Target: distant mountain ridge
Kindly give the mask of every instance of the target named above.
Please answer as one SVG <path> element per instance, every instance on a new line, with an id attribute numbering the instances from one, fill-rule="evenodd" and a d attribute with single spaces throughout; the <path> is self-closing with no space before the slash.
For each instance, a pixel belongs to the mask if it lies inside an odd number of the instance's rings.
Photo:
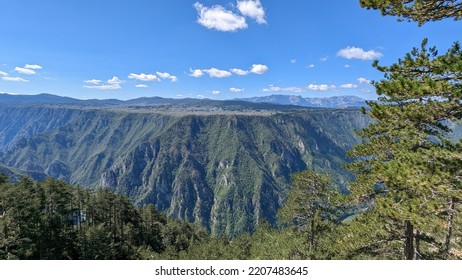
<path id="1" fill-rule="evenodd" d="M 66 104 L 71 105 L 94 106 L 120 105 L 125 106 L 160 106 L 165 105 L 188 106 L 194 105 L 201 106 L 242 105 L 243 102 L 258 104 L 268 104 L 287 105 L 318 108 L 338 108 L 359 107 L 366 106 L 366 100 L 355 96 L 339 96 L 323 98 L 309 98 L 296 95 L 275 95 L 227 100 L 196 99 L 192 98 L 176 99 L 172 98 L 152 97 L 144 97 L 127 100 L 107 99 L 102 100 L 96 99 L 83 100 L 43 93 L 36 95 L 13 95 L 4 93 L 0 93 L 0 104 Z"/>
<path id="2" fill-rule="evenodd" d="M 87 104 L 120 104 L 124 101 L 114 99 L 102 100 L 94 99 L 86 100 L 82 100 L 69 97 L 66 97 L 44 93 L 35 95 L 16 95 L 4 93 L 0 93 L 0 104 L 78 104 L 82 105 Z"/>
<path id="3" fill-rule="evenodd" d="M 356 96 L 338 96 L 322 98 L 315 97 L 313 98 L 303 97 L 299 95 L 272 95 L 268 96 L 245 98 L 241 98 L 237 100 L 255 103 L 269 103 L 283 105 L 293 105 L 306 107 L 323 108 L 339 108 L 356 107 L 360 107 L 367 106 L 366 100 Z"/>

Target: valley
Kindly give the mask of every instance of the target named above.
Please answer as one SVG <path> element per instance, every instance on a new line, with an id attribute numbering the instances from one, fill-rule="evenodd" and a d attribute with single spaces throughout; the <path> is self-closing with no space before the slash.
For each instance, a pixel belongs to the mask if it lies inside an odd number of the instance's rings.
<path id="1" fill-rule="evenodd" d="M 344 191 L 351 175 L 341 167 L 345 160 L 345 152 L 360 140 L 354 134 L 354 130 L 366 126 L 369 121 L 358 109 L 317 109 L 269 104 L 255 104 L 239 101 L 184 100 L 173 103 L 125 105 L 113 104 L 97 105 L 93 102 L 86 104 L 28 103 L 4 104 L 0 107 L 0 141 L 1 161 L 4 166 L 39 179 L 49 176 L 88 188 L 107 188 L 127 196 L 138 205 L 152 204 L 170 217 L 201 224 L 215 235 L 235 236 L 247 231 L 253 231 L 261 221 L 275 223 L 277 211 L 283 203 L 290 188 L 290 173 L 308 169 L 328 173 L 334 178 L 335 186 Z"/>

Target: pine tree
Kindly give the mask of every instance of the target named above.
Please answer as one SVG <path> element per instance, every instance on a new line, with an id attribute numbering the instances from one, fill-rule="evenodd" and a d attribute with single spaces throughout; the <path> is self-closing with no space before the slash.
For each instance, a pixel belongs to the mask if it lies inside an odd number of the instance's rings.
<path id="1" fill-rule="evenodd" d="M 331 177 L 308 170 L 292 174 L 292 188 L 289 193 L 287 201 L 279 211 L 279 215 L 284 223 L 294 226 L 295 230 L 303 235 L 307 236 L 308 254 L 310 258 L 316 258 L 317 247 L 318 239 L 329 230 L 332 223 L 338 218 L 337 213 L 339 209 L 334 202 L 338 200 L 339 194 L 331 185 Z"/>
<path id="2" fill-rule="evenodd" d="M 40 219 L 42 195 L 40 187 L 28 178 L 24 178 L 18 183 L 13 185 L 7 184 L 3 184 L 0 193 L 0 199 L 3 210 L 3 214 L 0 223 L 0 251 L 2 255 L 0 258 L 13 259 L 36 259 L 40 257 L 38 250 L 40 246 L 39 242 L 40 238 Z"/>
<path id="3" fill-rule="evenodd" d="M 382 15 L 387 15 L 398 16 L 400 21 L 406 20 L 418 22 L 421 25 L 429 21 L 436 21 L 447 18 L 453 18 L 456 20 L 462 19 L 462 1 L 458 0 L 360 0 L 361 7 L 371 9 L 381 10 Z"/>
<path id="4" fill-rule="evenodd" d="M 40 255 L 40 259 L 72 259 L 77 258 L 77 233 L 72 225 L 74 211 L 72 203 L 73 197 L 70 186 L 62 180 L 47 178 L 43 183 L 37 184 L 42 190 L 42 199 L 40 223 L 40 239 L 38 243 L 40 246 L 38 249 Z"/>
<path id="5" fill-rule="evenodd" d="M 140 223 L 141 231 L 140 229 L 139 244 L 146 244 L 153 251 L 159 253 L 165 249 L 162 238 L 162 232 L 163 228 L 167 222 L 166 217 L 160 213 L 155 210 L 154 206 L 151 204 L 140 209 L 141 225 Z"/>
<path id="6" fill-rule="evenodd" d="M 420 49 L 415 48 L 401 60 L 389 67 L 381 66 L 375 61 L 374 66 L 384 74 L 385 80 L 374 83 L 379 97 L 378 102 L 369 102 L 370 110 L 366 113 L 377 121 L 357 134 L 367 140 L 349 152 L 349 156 L 357 159 L 347 166 L 357 174 L 356 180 L 351 186 L 352 196 L 357 204 L 374 202 L 373 210 L 367 213 L 367 220 L 359 218 L 362 224 L 355 224 L 360 228 L 369 220 L 370 233 L 365 227 L 356 234 L 366 233 L 363 244 L 356 246 L 357 253 L 369 252 L 377 256 L 397 257 L 396 250 L 400 249 L 403 258 L 440 258 L 449 251 L 443 244 L 444 236 L 451 237 L 451 221 L 455 215 L 454 204 L 462 198 L 461 174 L 462 160 L 462 144 L 449 138 L 450 126 L 460 121 L 462 114 L 462 52 L 459 44 L 455 43 L 444 55 L 438 55 L 436 48 L 427 48 L 427 40 L 424 40 Z M 398 242 L 404 239 L 408 242 Z"/>

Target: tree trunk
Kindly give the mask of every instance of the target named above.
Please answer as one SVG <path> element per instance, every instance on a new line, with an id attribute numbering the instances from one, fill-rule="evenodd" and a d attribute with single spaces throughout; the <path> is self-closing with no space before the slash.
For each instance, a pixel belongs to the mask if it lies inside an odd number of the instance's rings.
<path id="1" fill-rule="evenodd" d="M 311 220 L 310 241 L 310 244 L 309 242 L 310 246 L 310 253 L 312 253 L 314 249 L 314 244 L 315 246 L 314 242 L 315 232 L 315 220 L 313 217 Z"/>
<path id="2" fill-rule="evenodd" d="M 448 214 L 447 230 L 444 247 L 444 256 L 443 254 L 444 259 L 448 259 L 449 257 L 450 249 L 450 245 L 452 236 L 453 224 L 455 206 L 454 199 L 455 198 L 451 197 L 450 202 Z"/>
<path id="3" fill-rule="evenodd" d="M 410 220 L 406 218 L 405 223 L 405 240 L 404 255 L 404 259 L 409 260 L 413 260 L 414 258 L 414 237 L 413 226 Z"/>
<path id="4" fill-rule="evenodd" d="M 414 258 L 415 260 L 419 260 L 421 259 L 420 248 L 420 231 L 417 230 L 415 236 L 415 249 Z"/>
<path id="5" fill-rule="evenodd" d="M 311 202 L 309 210 L 310 223 L 309 242 L 309 250 L 310 258 L 313 259 L 313 253 L 315 246 L 315 224 L 316 210 L 313 202 L 312 204 Z"/>

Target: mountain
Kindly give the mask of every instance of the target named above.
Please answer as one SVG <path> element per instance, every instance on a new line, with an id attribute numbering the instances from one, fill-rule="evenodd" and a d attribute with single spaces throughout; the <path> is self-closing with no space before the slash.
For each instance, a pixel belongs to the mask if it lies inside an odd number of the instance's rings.
<path id="1" fill-rule="evenodd" d="M 269 103 L 283 105 L 293 105 L 306 107 L 321 108 L 339 108 L 356 107 L 360 107 L 367 106 L 366 100 L 355 96 L 337 96 L 325 98 L 305 98 L 300 96 L 294 95 L 272 95 L 268 96 L 247 98 L 242 98 L 237 100 L 249 102 L 258 103 Z"/>
<path id="2" fill-rule="evenodd" d="M 225 234 L 233 236 L 245 231 L 252 231 L 262 219 L 274 223 L 276 219 L 276 212 L 285 200 L 291 173 L 309 168 L 322 172 L 328 172 L 333 176 L 338 188 L 344 188 L 351 175 L 340 167 L 345 161 L 345 151 L 360 140 L 354 134 L 354 130 L 365 126 L 370 121 L 357 109 L 310 109 L 293 106 L 283 106 L 271 104 L 255 104 L 239 101 L 188 100 L 176 105 L 140 106 L 107 105 L 98 107 L 56 104 L 25 104 L 0 106 L 0 143 L 1 163 L 10 168 L 64 179 L 72 183 L 91 188 L 109 188 L 126 195 L 139 205 L 151 203 L 172 217 L 202 224 L 216 235 Z"/>
<path id="3" fill-rule="evenodd" d="M 15 168 L 9 167 L 2 164 L 0 164 L 0 174 L 4 174 L 8 176 L 10 182 L 19 182 L 21 178 L 27 176 L 37 181 L 42 181 L 48 177 L 46 174 L 42 173 L 34 172 L 30 172 L 19 170 Z"/>
<path id="4" fill-rule="evenodd" d="M 47 105 L 26 107 L 22 106 L 4 108 L 0 108 L 0 130 L 3 136 L 0 140 L 0 147 L 4 154 L 2 158 L 6 165 L 29 171 L 40 172 L 56 178 L 61 178 L 74 183 L 78 183 L 84 186 L 95 187 L 103 170 L 111 165 L 116 158 L 122 157 L 136 146 L 154 136 L 161 131 L 163 126 L 168 124 L 172 117 L 165 115 L 132 113 L 121 109 L 117 111 L 106 109 L 90 109 Z"/>
<path id="5" fill-rule="evenodd" d="M 345 160 L 345 149 L 357 142 L 350 129 L 365 121 L 358 111 L 322 112 L 308 112 L 267 116 L 238 116 L 234 115 L 188 116 L 176 120 L 170 127 L 157 137 L 140 145 L 121 161 L 113 165 L 101 177 L 102 186 L 115 189 L 118 193 L 126 193 L 140 204 L 153 203 L 157 209 L 165 211 L 172 217 L 199 222 L 216 234 L 224 233 L 231 235 L 253 230 L 259 221 L 264 220 L 274 223 L 277 211 L 285 199 L 286 192 L 289 188 L 290 173 L 310 168 L 331 173 L 339 187 L 344 187 L 350 175 L 340 167 Z M 325 123 L 333 120 L 343 123 L 343 128 L 321 127 L 321 123 Z"/>
<path id="6" fill-rule="evenodd" d="M 49 94 L 27 95 L 11 95 L 0 92 L 0 105 L 37 104 L 59 104 L 89 106 L 180 106 L 193 107 L 191 106 L 206 107 L 243 107 L 250 106 L 245 104 L 247 102 L 258 104 L 263 108 L 268 109 L 270 104 L 299 106 L 317 108 L 336 108 L 359 107 L 366 106 L 365 100 L 355 96 L 338 96 L 326 98 L 306 98 L 294 95 L 276 95 L 228 100 L 195 99 L 191 98 L 180 99 L 156 97 L 144 97 L 124 101 L 115 99 L 100 100 L 96 99 L 83 100 L 67 97 L 58 96 Z M 256 109 L 257 104 L 250 107 Z"/>
<path id="7" fill-rule="evenodd" d="M 11 104 L 9 105 L 26 104 L 28 105 L 33 104 L 64 104 L 87 105 L 99 105 L 120 104 L 124 102 L 119 100 L 114 99 L 104 100 L 91 99 L 89 100 L 82 100 L 68 97 L 56 96 L 58 95 L 44 94 L 46 93 L 35 95 L 13 95 L 4 93 L 0 93 L 0 105 Z"/>

